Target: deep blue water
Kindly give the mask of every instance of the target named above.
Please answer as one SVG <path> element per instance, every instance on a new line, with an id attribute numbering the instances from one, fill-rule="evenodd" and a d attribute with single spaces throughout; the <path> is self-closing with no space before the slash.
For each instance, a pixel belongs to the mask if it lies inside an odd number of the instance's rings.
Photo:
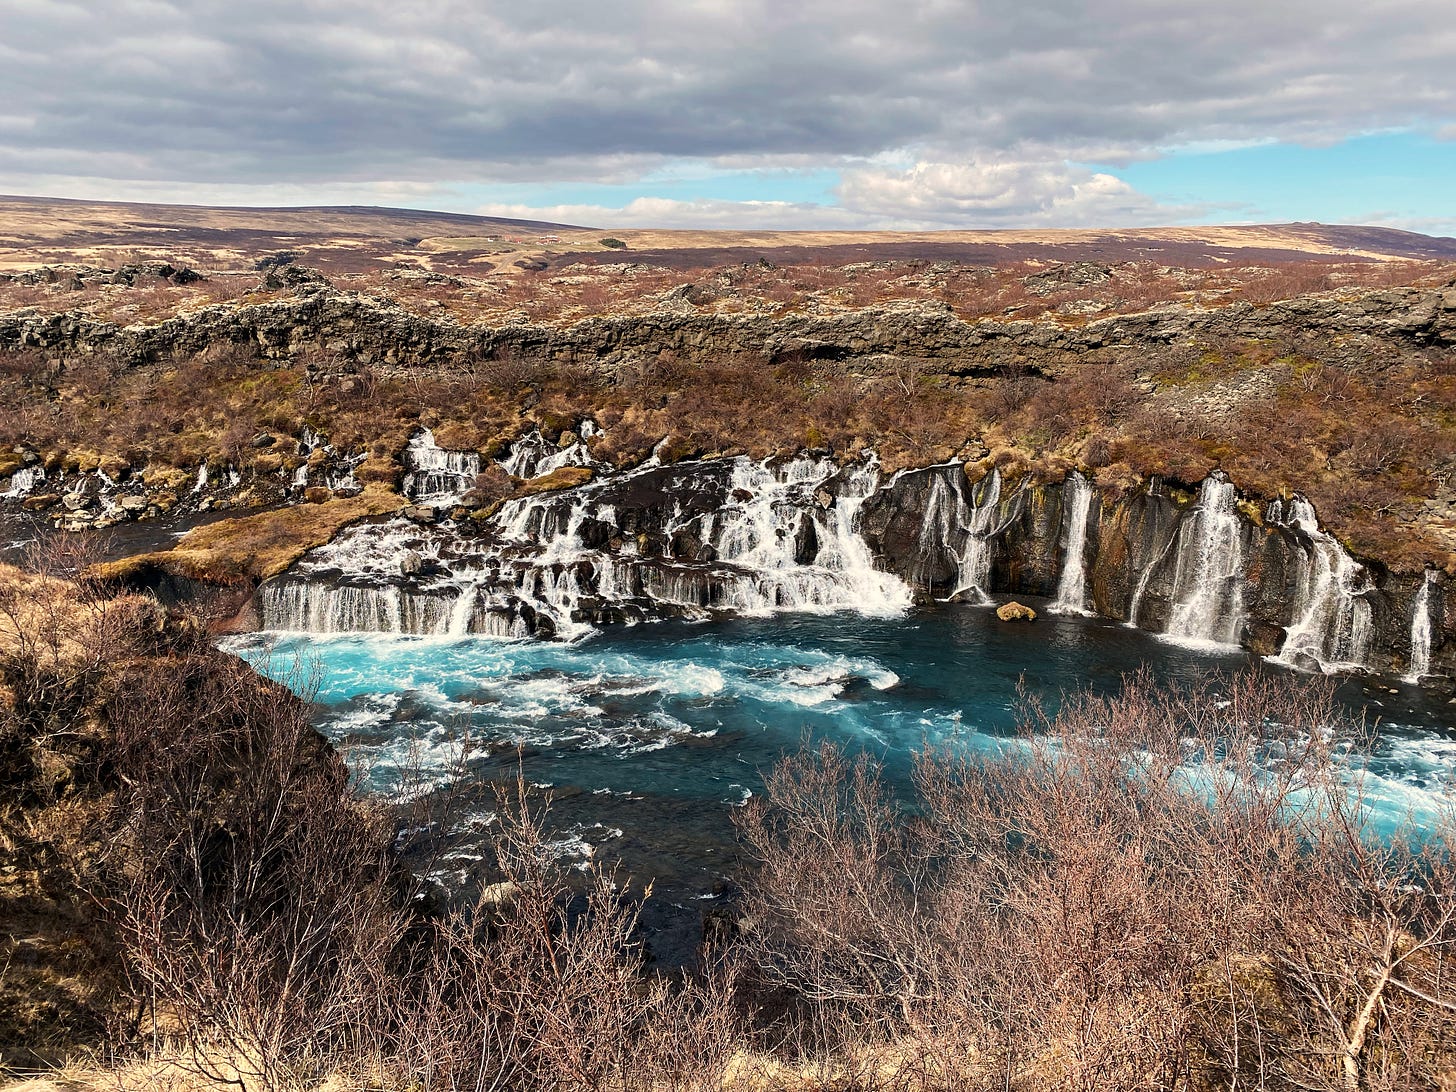
<path id="1" fill-rule="evenodd" d="M 225 646 L 304 692 L 317 685 L 318 725 L 359 765 L 373 788 L 402 798 L 437 796 L 462 781 L 447 847 L 433 868 L 446 883 L 468 886 L 481 866 L 472 838 L 488 827 L 495 806 L 490 784 L 522 775 L 555 796 L 552 825 L 563 860 L 619 859 L 633 879 L 654 879 L 679 902 L 710 895 L 733 868 L 732 810 L 759 788 L 761 773 L 807 738 L 832 738 L 882 757 L 892 783 L 904 788 L 912 751 L 928 742 L 983 747 L 1015 727 L 1018 683 L 1045 700 L 1081 687 L 1115 691 L 1125 674 L 1147 664 L 1159 678 L 1178 681 L 1254 663 L 1249 656 L 1189 650 L 1106 620 L 1044 615 L 1033 624 L 1004 624 L 987 608 L 949 604 L 890 619 L 845 614 L 784 616 L 700 624 L 659 623 L 611 629 L 578 643 L 371 636 L 252 635 L 230 639 Z M 1411 810 L 1424 815 L 1451 781 L 1456 745 L 1449 708 L 1411 689 L 1395 693 L 1350 682 L 1339 693 L 1352 712 L 1379 723 L 1382 736 L 1370 764 L 1370 800 L 1393 817 Z"/>

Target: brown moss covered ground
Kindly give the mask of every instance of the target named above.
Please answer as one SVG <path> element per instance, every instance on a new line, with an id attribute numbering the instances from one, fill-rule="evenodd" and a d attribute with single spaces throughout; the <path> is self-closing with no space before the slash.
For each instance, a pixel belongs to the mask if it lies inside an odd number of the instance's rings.
<path id="1" fill-rule="evenodd" d="M 154 566 L 171 576 L 222 585 L 252 583 L 281 574 L 308 549 L 328 543 L 344 526 L 365 518 L 399 510 L 406 503 L 396 492 L 376 485 L 353 497 L 332 497 L 320 504 L 303 504 L 210 523 L 189 531 L 175 547 L 164 551 L 144 554 L 93 567 L 90 571 L 99 579 L 125 581 Z"/>
<path id="2" fill-rule="evenodd" d="M 296 550 L 354 518 L 390 507 L 386 492 L 399 477 L 398 455 L 413 428 L 432 425 L 441 444 L 494 454 L 535 425 L 552 438 L 590 415 L 606 432 L 590 442 L 599 458 L 631 465 L 664 440 L 663 458 L 824 448 L 846 456 L 874 448 L 890 469 L 962 457 L 1052 477 L 1080 465 L 1109 487 L 1130 487 L 1151 473 L 1193 483 L 1217 465 L 1255 494 L 1306 493 L 1328 523 L 1357 553 L 1402 568 L 1451 563 L 1456 541 L 1450 490 L 1456 473 L 1456 356 L 1443 350 L 1360 372 L 1283 345 L 1247 341 L 1189 349 L 1180 362 L 1149 375 L 1134 361 L 1097 364 L 1053 381 L 1008 370 L 990 378 L 932 377 L 906 366 L 889 374 L 863 375 L 833 362 L 683 364 L 668 353 L 611 377 L 583 368 L 488 360 L 455 374 L 379 375 L 343 360 L 261 361 L 228 347 L 174 363 L 134 367 L 97 357 L 58 363 L 33 354 L 0 354 L 0 401 L 15 411 L 0 418 L 0 450 L 32 444 L 50 467 L 130 466 L 147 480 L 183 493 L 200 460 L 273 477 L 301 461 L 288 443 L 257 450 L 250 442 L 257 433 L 294 436 L 306 425 L 327 434 L 337 448 L 371 453 L 359 476 L 374 487 L 365 497 L 228 523 L 191 536 L 175 559 L 183 571 L 237 577 L 275 572 Z"/>

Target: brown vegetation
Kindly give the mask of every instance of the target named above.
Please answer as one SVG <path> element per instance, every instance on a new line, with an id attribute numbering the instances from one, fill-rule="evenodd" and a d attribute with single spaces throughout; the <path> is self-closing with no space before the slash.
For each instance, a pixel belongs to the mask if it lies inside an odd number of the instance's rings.
<path id="1" fill-rule="evenodd" d="M 1313 254 L 1222 265 L 1199 263 L 1182 269 L 1145 260 L 1071 264 L 1006 254 L 983 263 L 908 258 L 839 264 L 811 254 L 790 263 L 755 262 L 680 270 L 664 264 L 574 265 L 507 276 L 445 276 L 418 269 L 375 268 L 331 275 L 335 287 L 390 302 L 426 318 L 499 325 L 523 321 L 567 324 L 589 316 L 643 314 L 661 309 L 680 292 L 699 311 L 733 314 L 826 313 L 902 300 L 947 305 L 967 321 L 1008 318 L 1080 324 L 1092 317 L 1133 314 L 1165 307 L 1215 307 L 1238 303 L 1263 305 L 1311 293 L 1447 283 L 1454 272 L 1449 261 L 1374 261 Z M 138 278 L 134 284 L 113 284 L 102 274 L 79 288 L 67 273 L 51 284 L 0 280 L 0 311 L 34 308 L 47 313 L 75 313 L 121 324 L 154 323 L 218 303 L 262 303 L 287 296 L 287 290 L 263 281 L 257 273 L 224 273 L 184 285 L 158 277 Z"/>
<path id="2" fill-rule="evenodd" d="M 406 503 L 397 493 L 378 486 L 370 486 L 354 497 L 333 497 L 298 506 L 275 509 L 243 517 L 218 521 L 189 530 L 176 547 L 160 552 L 140 555 L 92 567 L 94 577 L 109 580 L 124 580 L 150 566 L 158 566 L 170 574 L 214 584 L 254 583 L 282 573 L 309 549 L 329 542 L 343 527 L 364 518 L 399 510 Z"/>
<path id="3" fill-rule="evenodd" d="M 901 1064 L 879 1087 L 1365 1089 L 1432 1087 L 1456 1079 L 1456 912 L 1452 828 L 1408 830 L 1383 843 L 1362 810 L 1359 781 L 1345 781 L 1327 732 L 1334 719 L 1327 687 L 1241 676 L 1169 694 L 1136 677 L 1116 699 L 1075 698 L 1053 718 L 1032 710 L 1019 737 L 993 757 L 929 751 L 918 760 L 918 809 L 908 816 L 887 799 L 872 761 L 825 746 L 792 759 L 769 777 L 767 796 L 749 810 L 744 831 L 762 866 L 749 889 L 747 967 L 781 990 L 791 1039 L 830 1059 L 873 1040 L 893 1049 Z"/>
<path id="4" fill-rule="evenodd" d="M 290 364 L 255 359 L 233 346 L 178 362 L 139 368 L 100 357 L 57 362 L 37 354 L 0 354 L 0 398 L 16 411 L 0 422 L 0 450 L 28 443 L 51 469 L 104 467 L 114 475 L 140 474 L 148 483 L 179 490 L 201 464 L 238 467 L 250 483 L 281 480 L 303 461 L 290 442 L 252 447 L 255 435 L 297 436 L 305 425 L 326 433 L 338 449 L 370 452 L 358 478 L 386 488 L 399 479 L 397 456 L 414 427 L 430 425 L 442 443 L 495 455 L 535 424 L 551 439 L 590 416 L 606 429 L 591 442 L 595 456 L 631 466 L 664 441 L 665 459 L 746 452 L 759 456 L 808 447 L 849 455 L 872 447 L 890 469 L 952 458 L 993 459 L 1007 471 L 1051 477 L 1079 464 L 1114 489 L 1154 474 L 1190 484 L 1220 466 L 1245 490 L 1269 497 L 1296 490 L 1309 496 L 1331 528 L 1359 554 L 1408 570 L 1429 561 L 1450 565 L 1456 531 L 1430 522 L 1421 502 L 1451 491 L 1456 460 L 1456 359 L 1444 349 L 1357 370 L 1337 359 L 1319 360 L 1320 347 L 1247 341 L 1195 346 L 1170 354 L 1152 376 L 1135 360 L 1084 364 L 1053 379 L 1009 366 L 993 377 L 964 379 L 929 374 L 911 361 L 864 375 L 839 362 L 786 357 L 774 366 L 743 358 L 691 365 L 666 352 L 608 374 L 586 367 L 525 362 L 509 356 L 474 362 L 448 374 L 384 374 L 320 352 Z M 320 526 L 363 505 L 374 511 L 386 502 L 377 498 L 321 504 L 317 514 L 258 518 L 257 525 L 299 521 Z M 272 555 L 242 565 L 248 572 L 274 571 Z M 201 572 L 218 569 L 214 558 L 179 563 Z M 240 522 L 212 532 L 214 537 L 254 527 Z M 248 540 L 235 553 L 268 545 Z"/>
<path id="5" fill-rule="evenodd" d="M 124 1068 L 93 1080 L 123 1086 L 132 1060 L 166 1060 L 208 1082 L 250 1088 L 591 1089 L 1201 1089 L 1232 1088 L 1367 1090 L 1447 1087 L 1456 1076 L 1456 869 L 1451 822 L 1389 834 L 1371 829 L 1328 684 L 1243 675 L 1168 692 L 1137 676 L 1114 698 L 1073 697 L 1053 716 L 1028 707 L 1020 735 L 985 753 L 931 749 L 918 758 L 915 801 L 891 800 L 871 759 L 824 745 L 785 760 L 741 819 L 750 867 L 732 931 L 694 979 L 664 978 L 644 970 L 636 938 L 637 898 L 601 866 L 577 883 L 546 852 L 542 807 L 509 786 L 488 885 L 473 905 L 441 909 L 393 858 L 394 822 L 356 790 L 294 696 L 208 648 L 200 627 L 139 597 L 109 598 L 100 587 L 6 572 L 0 602 L 0 754 L 4 755 L 0 837 L 8 864 L 0 904 L 10 938 L 0 978 L 0 1033 L 10 1066 L 62 1060 L 87 1041 Z"/>

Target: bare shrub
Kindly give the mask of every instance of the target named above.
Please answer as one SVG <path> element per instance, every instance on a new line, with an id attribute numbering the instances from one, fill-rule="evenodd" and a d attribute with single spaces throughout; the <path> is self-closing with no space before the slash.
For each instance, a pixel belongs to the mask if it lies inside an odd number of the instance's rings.
<path id="1" fill-rule="evenodd" d="M 555 860 L 544 827 L 548 806 L 532 803 L 521 785 L 499 797 L 503 825 L 493 845 L 502 881 L 485 889 L 472 907 L 459 908 L 431 926 L 428 953 L 393 1004 L 396 1017 L 377 1055 L 387 1071 L 404 1075 L 423 1090 L 705 1088 L 736 1042 L 731 979 L 718 976 L 678 983 L 645 975 L 636 934 L 638 912 L 609 869 L 593 863 L 582 881 L 572 884 L 564 867 Z"/>
<path id="2" fill-rule="evenodd" d="M 1336 761 L 1338 723 L 1328 683 L 1273 681 L 1250 674 L 1168 691 L 1137 675 L 1117 698 L 1074 697 L 1054 717 L 1031 707 L 1018 736 L 982 755 L 930 751 L 917 763 L 917 806 L 905 817 L 887 800 L 874 766 L 827 746 L 792 759 L 769 779 L 765 799 L 746 811 L 741 830 L 759 867 L 748 884 L 748 966 L 779 991 L 802 1050 L 823 1055 L 850 1055 L 866 1041 L 884 1043 L 900 1058 L 895 1087 L 1205 1088 L 1238 1086 L 1355 1089 L 1427 1086 L 1456 1072 L 1449 1043 L 1456 1009 L 1453 873 L 1449 843 L 1378 838 L 1361 806 L 1358 771 Z"/>
<path id="3" fill-rule="evenodd" d="M 388 862 L 389 829 L 382 813 L 355 798 L 345 769 L 307 720 L 307 707 L 281 686 L 262 682 L 242 663 L 225 665 L 206 653 L 136 671 L 108 704 L 113 739 L 110 757 L 123 787 L 114 801 L 112 859 L 117 881 L 107 899 L 126 952 L 128 969 L 152 1024 L 169 1018 L 180 1027 L 193 1065 L 217 1080 L 216 1058 L 247 1085 L 274 1088 L 326 1074 L 359 1027 L 371 1020 L 406 922 Z"/>

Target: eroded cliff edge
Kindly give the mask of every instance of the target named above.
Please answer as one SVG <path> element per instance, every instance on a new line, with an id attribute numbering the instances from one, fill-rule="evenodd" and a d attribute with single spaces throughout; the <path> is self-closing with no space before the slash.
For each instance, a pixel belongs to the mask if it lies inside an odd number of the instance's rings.
<path id="1" fill-rule="evenodd" d="M 153 362 L 226 344 L 245 346 L 267 359 L 293 359 L 312 350 L 324 350 L 387 369 L 454 368 L 505 355 L 524 362 L 581 365 L 613 371 L 668 352 L 695 364 L 737 357 L 772 365 L 789 358 L 854 363 L 867 372 L 911 361 L 938 375 L 994 375 L 1009 367 L 1026 367 L 1053 377 L 1071 368 L 1136 352 L 1150 365 L 1228 341 L 1274 342 L 1291 352 L 1310 348 L 1320 359 L 1359 369 L 1380 367 L 1426 349 L 1450 347 L 1456 340 L 1456 285 L 1321 294 L 1258 306 L 1244 301 L 1207 309 L 1182 307 L 1075 322 L 998 320 L 965 321 L 950 306 L 918 301 L 817 314 L 767 307 L 736 314 L 701 311 L 688 284 L 656 311 L 622 316 L 594 316 L 575 321 L 468 324 L 419 314 L 392 301 L 309 282 L 295 296 L 254 304 L 219 304 L 152 324 L 120 325 L 77 313 L 48 314 L 27 309 L 0 315 L 0 348 L 83 354 L 105 352 L 133 363 Z"/>
<path id="2" fill-rule="evenodd" d="M 809 536 L 782 565 L 813 565 L 827 538 L 854 531 L 873 567 L 936 599 L 970 592 L 1060 595 L 1072 541 L 1084 553 L 1085 601 L 1079 607 L 1188 640 L 1239 644 L 1304 666 L 1341 664 L 1406 675 L 1446 672 L 1442 589 L 1456 547 L 1456 285 L 1335 291 L 1260 305 L 1180 306 L 1103 318 L 964 319 L 948 306 L 918 299 L 844 309 L 772 306 L 761 300 L 728 313 L 691 283 L 662 294 L 651 310 L 578 319 L 460 324 L 298 273 L 284 296 L 240 304 L 218 304 L 152 324 L 119 325 L 80 313 L 0 315 L 0 351 L 10 354 L 23 416 L 0 460 L 0 494 L 66 529 L 156 518 L 197 508 L 317 507 L 307 532 L 265 567 L 243 558 L 222 573 L 227 580 L 271 576 L 350 520 L 403 507 L 413 438 L 434 425 L 477 478 L 429 517 L 468 519 L 485 536 L 502 534 L 500 504 L 551 510 L 527 497 L 559 491 L 558 512 L 529 529 L 550 565 L 526 569 L 572 575 L 580 602 L 517 595 L 505 627 L 557 632 L 573 622 L 622 618 L 650 608 L 755 609 L 754 595 L 735 605 L 736 579 L 687 577 L 633 562 L 631 582 L 604 595 L 601 570 L 573 569 L 567 554 L 595 550 L 620 560 L 622 543 L 671 565 L 735 563 L 719 544 L 684 540 L 684 504 L 695 518 L 721 517 L 746 503 L 719 468 L 804 451 L 839 467 L 837 481 L 870 446 L 884 459 L 883 475 L 843 514 L 847 494 L 821 474 L 822 495 L 794 502 L 796 539 Z M 678 475 L 636 506 L 638 526 L 588 514 L 564 537 L 582 496 L 611 487 L 581 481 L 639 471 Z M 543 476 L 520 462 L 525 447 L 580 454 Z M 640 534 L 661 534 L 668 547 L 642 550 Z M 968 549 L 985 575 L 967 577 Z M 207 557 L 228 553 L 226 532 Z M 146 418 L 146 399 L 156 399 L 155 422 Z"/>

